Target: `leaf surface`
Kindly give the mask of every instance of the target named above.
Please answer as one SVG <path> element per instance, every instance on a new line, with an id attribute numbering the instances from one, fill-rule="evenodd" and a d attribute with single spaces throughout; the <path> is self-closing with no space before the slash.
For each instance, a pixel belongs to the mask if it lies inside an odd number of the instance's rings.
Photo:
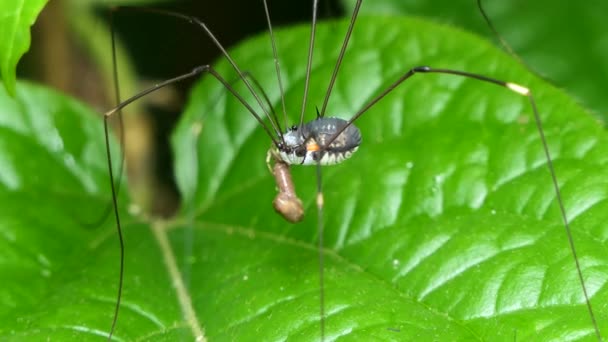
<path id="1" fill-rule="evenodd" d="M 353 159 L 335 167 L 324 167 L 326 284 L 327 339 L 359 339 L 374 336 L 382 339 L 489 340 L 536 339 L 595 338 L 560 215 L 537 129 L 527 99 L 502 88 L 449 75 L 415 75 L 356 122 L 363 134 L 363 144 Z M 200 314 L 210 339 L 240 339 L 253 334 L 269 340 L 297 337 L 310 341 L 319 337 L 316 245 L 318 237 L 314 205 L 315 168 L 297 167 L 292 168 L 309 217 L 300 225 L 287 225 L 271 211 L 273 182 L 262 159 L 270 141 L 247 112 L 211 76 L 194 90 L 189 107 L 174 138 L 178 181 L 184 197 L 184 213 L 198 238 L 193 244 L 192 279 L 200 279 L 193 288 L 204 289 L 195 305 L 209 312 Z M 607 265 L 605 211 L 606 142 L 601 128 L 567 96 L 527 73 L 520 65 L 476 37 L 414 19 L 385 17 L 359 20 L 327 113 L 348 118 L 411 67 L 422 64 L 479 73 L 529 86 L 535 94 L 553 157 L 586 278 L 597 309 L 595 315 L 605 332 L 608 322 L 602 303 L 606 300 Z M 304 81 L 307 28 L 277 38 L 286 82 L 286 100 L 292 119 L 298 115 Z M 340 46 L 345 24 L 330 23 L 319 30 L 307 115 L 312 120 L 315 106 L 320 106 Z M 263 84 L 271 84 L 267 90 L 276 109 L 280 106 L 267 36 L 239 47 L 232 55 Z M 218 69 L 229 81 L 236 76 L 224 63 Z M 208 273 L 217 264 L 223 265 L 215 276 Z M 225 317 L 238 317 L 237 322 L 224 321 Z"/>
<path id="2" fill-rule="evenodd" d="M 578 101 L 593 111 L 604 123 L 608 122 L 608 100 L 603 89 L 608 82 L 608 30 L 605 24 L 605 13 L 608 13 L 608 1 L 592 1 L 583 3 L 543 0 L 530 2 L 525 0 L 507 1 L 483 0 L 482 4 L 496 29 L 518 56 L 534 71 L 558 86 L 565 89 Z M 499 46 L 498 40 L 483 19 L 474 1 L 463 1 L 379 0 L 363 2 L 361 9 L 362 15 L 410 15 L 423 16 L 440 22 L 458 26 L 486 37 Z M 355 4 L 355 0 L 343 0 L 349 14 Z"/>
<path id="3" fill-rule="evenodd" d="M 19 60 L 25 52 L 29 49 L 30 43 L 30 27 L 33 23 L 48 0 L 11 0 L 0 2 L 0 75 L 9 94 L 14 94 L 15 90 L 16 74 L 16 67 Z"/>
<path id="4" fill-rule="evenodd" d="M 356 122 L 363 135 L 363 144 L 353 158 L 335 167 L 323 167 L 326 340 L 533 340 L 595 340 L 528 100 L 503 88 L 449 75 L 415 75 Z M 193 90 L 190 102 L 173 138 L 178 183 L 183 196 L 182 212 L 169 222 L 122 216 L 126 247 L 124 295 L 115 336 L 117 340 L 177 340 L 203 334 L 210 340 L 268 341 L 288 339 L 306 341 L 319 340 L 318 229 L 314 203 L 316 184 L 314 167 L 293 167 L 296 184 L 307 209 L 304 223 L 288 224 L 271 209 L 275 188 L 264 161 L 270 140 L 247 111 L 208 74 Z M 41 88 L 24 85 L 13 107 L 3 95 L 3 175 L 16 175 L 21 182 L 4 182 L 3 224 L 2 279 L 19 279 L 4 288 L 0 334 L 5 339 L 36 339 L 79 340 L 107 334 L 113 313 L 119 253 L 111 219 L 95 230 L 78 222 L 101 212 L 109 196 L 100 122 L 83 107 Z M 529 86 L 535 94 L 573 231 L 580 262 L 602 335 L 608 331 L 608 288 L 606 169 L 608 144 L 604 129 L 569 97 L 527 72 L 515 61 L 475 36 L 420 20 L 399 18 L 360 18 L 328 108 L 329 115 L 348 118 L 410 67 L 422 64 L 479 73 Z M 295 123 L 303 91 L 308 27 L 295 27 L 276 32 L 290 118 Z M 307 116 L 314 119 L 314 106 L 320 106 L 340 45 L 346 22 L 329 22 L 319 26 Z M 230 55 L 263 84 L 275 108 L 281 108 L 267 35 L 240 44 Z M 22 120 L 51 122 L 23 132 L 24 143 L 12 143 Z M 236 74 L 222 61 L 216 68 L 229 81 Z M 76 173 L 64 167 L 67 150 L 73 157 Z M 52 266 L 48 274 L 35 255 L 42 254 Z M 28 207 L 39 208 L 34 215 L 25 213 Z M 246 94 L 244 85 L 236 83 L 237 91 Z M 31 236 L 11 240 L 25 231 Z"/>

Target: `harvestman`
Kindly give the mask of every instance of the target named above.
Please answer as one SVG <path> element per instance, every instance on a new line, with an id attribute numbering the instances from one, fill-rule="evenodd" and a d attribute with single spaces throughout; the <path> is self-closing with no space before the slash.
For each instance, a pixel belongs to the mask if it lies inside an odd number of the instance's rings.
<path id="1" fill-rule="evenodd" d="M 415 74 L 422 73 L 446 74 L 473 79 L 502 87 L 527 98 L 532 109 L 552 180 L 556 197 L 568 237 L 587 305 L 597 337 L 602 339 L 591 306 L 576 253 L 551 158 L 535 102 L 529 89 L 516 83 L 501 81 L 481 75 L 457 70 L 421 66 L 410 69 L 367 103 L 348 120 L 325 117 L 327 106 L 355 24 L 362 0 L 357 1 L 320 110 L 317 110 L 317 118 L 312 121 L 304 123 L 313 55 L 314 41 L 317 22 L 317 8 L 318 0 L 313 0 L 313 10 L 303 98 L 300 115 L 299 124 L 286 130 L 283 129 L 266 95 L 257 93 L 261 88 L 253 78 L 239 68 L 233 59 L 203 22 L 196 18 L 177 13 L 146 9 L 136 10 L 167 15 L 188 21 L 202 29 L 218 48 L 242 80 L 270 123 L 266 124 L 263 119 L 228 82 L 209 65 L 203 65 L 195 68 L 190 72 L 157 84 L 122 102 L 104 115 L 104 123 L 107 147 L 109 171 L 116 222 L 121 246 L 121 260 L 119 284 L 115 312 L 109 336 L 110 340 L 116 325 L 120 303 L 122 287 L 124 251 L 108 138 L 108 120 L 111 116 L 138 99 L 165 86 L 206 73 L 210 74 L 222 84 L 252 115 L 260 124 L 272 141 L 272 148 L 268 151 L 267 162 L 275 178 L 279 192 L 274 202 L 275 209 L 286 219 L 291 222 L 299 222 L 303 215 L 302 203 L 297 196 L 289 171 L 290 165 L 316 165 L 317 189 L 316 203 L 318 214 L 319 273 L 320 291 L 320 322 L 321 340 L 325 335 L 324 270 L 323 235 L 323 197 L 321 177 L 321 166 L 338 164 L 347 159 L 357 150 L 361 142 L 360 130 L 354 126 L 354 122 L 389 93 Z M 267 3 L 263 0 L 270 35 L 286 127 L 287 125 L 286 109 L 277 52 Z M 483 16 L 487 19 L 485 12 L 481 9 Z"/>

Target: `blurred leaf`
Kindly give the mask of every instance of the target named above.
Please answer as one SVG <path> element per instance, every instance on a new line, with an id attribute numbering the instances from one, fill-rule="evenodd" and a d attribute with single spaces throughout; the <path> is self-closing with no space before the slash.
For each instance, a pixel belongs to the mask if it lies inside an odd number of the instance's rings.
<path id="1" fill-rule="evenodd" d="M 21 57 L 30 47 L 30 29 L 47 0 L 12 0 L 0 2 L 0 75 L 10 95 L 14 95 L 15 91 L 16 73 L 16 67 L 18 62 Z"/>
<path id="2" fill-rule="evenodd" d="M 100 85 L 100 89 L 105 89 L 105 94 L 114 94 L 117 86 L 114 79 L 114 69 L 112 53 L 111 17 L 117 23 L 125 19 L 120 15 L 121 11 L 114 11 L 111 6 L 116 5 L 125 5 L 146 2 L 142 0 L 104 1 L 81 1 L 72 0 L 65 4 L 64 14 L 71 28 L 71 32 L 77 39 L 79 46 L 83 46 L 103 81 Z M 123 110 L 123 119 L 126 131 L 137 132 L 137 142 L 125 145 L 131 179 L 130 188 L 130 193 L 134 201 L 146 211 L 150 211 L 152 196 L 156 185 L 153 173 L 153 168 L 149 167 L 151 158 L 150 154 L 154 147 L 152 140 L 152 134 L 146 111 L 142 102 L 137 102 Z M 115 37 L 115 45 L 116 63 L 119 87 L 122 94 L 134 94 L 138 88 L 138 80 L 135 67 L 118 33 Z M 110 97 L 107 102 L 112 104 L 116 101 L 113 95 L 105 95 Z M 104 16 L 107 21 L 99 19 Z M 149 4 L 154 0 L 148 0 Z"/>
<path id="3" fill-rule="evenodd" d="M 483 6 L 495 27 L 513 49 L 517 55 L 522 57 L 525 63 L 538 73 L 558 86 L 564 88 L 579 101 L 594 111 L 604 122 L 608 122 L 608 99 L 604 90 L 608 81 L 608 28 L 605 23 L 605 15 L 608 11 L 608 2 L 599 0 L 583 2 L 527 1 L 523 0 L 511 1 L 483 0 Z M 423 16 L 462 27 L 484 36 L 498 44 L 497 40 L 485 22 L 473 0 L 449 1 L 395 0 L 364 1 L 360 12 L 367 14 L 386 14 L 395 15 L 402 14 Z M 350 12 L 355 0 L 342 0 Z"/>
<path id="4" fill-rule="evenodd" d="M 106 8 L 110 6 L 135 6 L 135 5 L 139 6 L 152 5 L 160 3 L 167 2 L 166 0 L 70 0 L 71 3 L 79 5 L 83 4 L 87 6 L 100 6 Z"/>
<path id="5" fill-rule="evenodd" d="M 521 97 L 502 88 L 449 75 L 416 75 L 389 95 L 357 122 L 363 133 L 363 145 L 351 161 L 323 169 L 325 204 L 325 306 L 327 340 L 505 340 L 594 339 L 592 330 L 529 104 Z M 187 111 L 174 136 L 176 175 L 183 197 L 183 211 L 170 222 L 123 217 L 127 245 L 124 294 L 115 337 L 122 340 L 190 340 L 200 326 L 209 340 L 265 341 L 292 340 L 310 341 L 319 339 L 319 292 L 314 168 L 296 167 L 292 170 L 309 215 L 302 224 L 290 225 L 272 211 L 271 202 L 276 191 L 263 159 L 270 142 L 254 119 L 212 78 L 205 76 L 193 91 Z M 608 301 L 606 168 L 608 147 L 606 133 L 572 99 L 525 71 L 519 64 L 484 41 L 460 31 L 409 18 L 361 19 L 358 23 L 327 113 L 348 117 L 413 65 L 426 64 L 476 72 L 529 85 L 534 89 L 573 230 L 580 261 L 603 335 L 608 331 L 608 312 L 601 307 Z M 78 184 L 54 183 L 50 180 L 73 177 L 51 173 L 53 164 L 37 156 L 50 145 L 39 144 L 22 159 L 23 151 L 0 153 L 13 159 L 0 164 L 16 167 L 21 163 L 48 166 L 49 172 L 38 173 L 41 186 L 23 186 L 23 192 L 35 194 L 49 184 L 81 194 L 78 202 L 67 204 L 52 197 L 28 198 L 28 204 L 51 208 L 35 221 L 21 215 L 25 205 L 15 202 L 3 232 L 30 230 L 50 246 L 62 243 L 63 251 L 46 257 L 58 266 L 44 283 L 22 280 L 19 287 L 1 294 L 3 299 L 18 293 L 38 293 L 34 298 L 16 300 L 0 318 L 2 339 L 82 340 L 93 335 L 104 336 L 110 326 L 116 288 L 118 253 L 115 236 L 85 230 L 76 224 L 59 224 L 69 219 L 61 214 L 72 209 L 87 218 L 77 205 L 100 204 L 110 191 L 103 187 L 102 165 L 91 171 L 101 191 L 82 192 Z M 308 27 L 279 30 L 277 37 L 290 117 L 297 117 L 303 88 Z M 346 22 L 332 22 L 319 26 L 307 117 L 314 118 L 314 106 L 320 106 L 341 42 Z M 280 103 L 267 35 L 244 42 L 230 54 L 263 84 L 277 109 Z M 80 168 L 93 160 L 104 164 L 100 134 L 79 138 L 96 145 L 89 159 L 75 158 Z M 13 278 L 30 255 L 15 254 L 14 262 L 2 268 L 2 279 Z M 52 114 L 54 96 L 27 101 L 42 107 L 35 117 Z M 235 75 L 223 61 L 217 68 L 226 79 L 233 80 Z M 63 140 L 89 131 L 74 129 L 62 134 Z M 53 231 L 54 225 L 70 231 L 68 238 Z M 160 269 L 178 267 L 180 276 Z M 17 108 L 1 122 L 11 123 Z M 37 132 L 25 135 L 31 139 L 45 136 Z M 33 244 L 32 253 L 47 253 Z M 113 226 L 109 221 L 102 232 L 107 234 Z M 186 292 L 175 291 L 182 280 Z M 192 307 L 194 316 L 181 316 Z M 29 169 L 14 174 L 31 176 Z M 65 115 L 77 115 L 66 107 Z"/>

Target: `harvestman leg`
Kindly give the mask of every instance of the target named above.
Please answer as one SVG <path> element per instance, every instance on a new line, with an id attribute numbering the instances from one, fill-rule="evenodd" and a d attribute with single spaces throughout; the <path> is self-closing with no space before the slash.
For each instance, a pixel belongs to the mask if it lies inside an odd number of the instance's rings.
<path id="1" fill-rule="evenodd" d="M 335 132 L 319 149 L 317 164 L 317 190 L 316 203 L 318 214 L 320 303 L 321 340 L 324 340 L 325 332 L 324 274 L 323 235 L 324 230 L 323 215 L 324 202 L 322 188 L 322 177 L 320 160 L 332 142 L 368 110 L 398 86 L 415 74 L 420 73 L 430 73 L 447 74 L 474 79 L 484 82 L 495 84 L 527 98 L 533 110 L 534 118 L 542 144 L 552 182 L 570 249 L 576 265 L 577 273 L 583 292 L 588 312 L 598 340 L 602 340 L 589 297 L 582 273 L 569 222 L 567 217 L 552 160 L 545 137 L 541 119 L 538 113 L 534 99 L 529 89 L 516 83 L 501 81 L 481 75 L 455 70 L 436 68 L 421 66 L 410 69 L 403 75 L 368 103 L 351 118 L 345 126 Z M 350 25 L 347 30 L 334 70 L 332 74 L 319 117 L 324 117 L 325 111 L 353 30 L 362 0 L 357 0 L 351 18 Z M 313 14 L 306 82 L 300 122 L 302 126 L 304 116 L 314 41 L 316 21 L 317 0 L 313 0 Z M 482 7 L 481 0 L 477 0 L 477 5 L 483 17 L 507 51 L 516 56 L 508 45 L 496 30 Z"/>
<path id="2" fill-rule="evenodd" d="M 323 276 L 324 262 L 322 250 L 323 242 L 323 200 L 321 167 L 318 162 L 326 149 L 345 129 L 360 117 L 369 109 L 399 85 L 416 73 L 437 73 L 450 74 L 474 79 L 499 85 L 528 98 L 533 109 L 535 119 L 544 150 L 556 195 L 569 241 L 571 250 L 577 266 L 577 271 L 583 290 L 586 302 L 596 333 L 600 339 L 599 331 L 587 293 L 567 218 L 550 156 L 535 103 L 529 90 L 514 83 L 500 81 L 479 75 L 460 71 L 445 69 L 435 69 L 428 67 L 416 67 L 407 72 L 384 91 L 366 105 L 348 121 L 348 125 L 337 131 L 324 145 L 320 147 L 319 160 L 317 160 L 317 197 L 316 202 L 318 213 L 319 242 L 320 308 L 321 338 L 324 339 L 324 327 L 325 323 L 324 306 L 324 287 Z M 205 65 L 195 69 L 191 72 L 163 82 L 129 99 L 105 115 L 106 119 L 105 127 L 107 135 L 107 119 L 114 113 L 135 100 L 169 84 L 193 77 L 205 72 L 209 72 L 225 86 L 254 116 L 262 125 L 275 144 L 277 144 L 270 131 L 249 105 L 209 66 Z M 239 74 L 262 108 L 268 114 L 262 105 L 260 100 L 242 72 L 238 68 L 234 62 L 204 24 L 197 19 L 179 14 L 162 12 L 162 13 L 185 19 L 192 23 L 199 25 L 212 39 Z M 348 30 L 325 98 L 320 117 L 324 115 L 330 94 L 355 23 L 357 14 L 362 1 L 358 0 L 355 10 L 351 18 L 351 25 Z M 316 15 L 317 1 L 313 0 L 313 16 L 306 77 L 306 81 L 301 114 L 300 127 L 303 123 L 303 117 L 306 107 L 306 99 L 308 91 L 316 25 Z M 122 257 L 121 260 L 121 279 L 118 298 L 112 331 L 116 322 L 120 298 L 120 292 L 122 285 Z M 277 75 L 279 70 L 274 39 L 272 39 Z M 274 129 L 282 139 L 277 119 L 276 124 L 270 119 Z M 120 235 L 120 226 L 116 201 L 114 202 L 117 223 Z M 272 34 L 266 3 L 264 2 L 271 34 Z M 109 161 L 110 176 L 113 180 L 111 161 Z M 112 181 L 112 190 L 114 195 L 115 189 Z M 282 90 L 281 79 L 279 75 L 279 83 Z M 161 13 L 160 11 L 149 10 L 147 11 Z M 108 157 L 110 152 L 108 147 Z"/>
<path id="3" fill-rule="evenodd" d="M 110 179 L 115 217 L 120 245 L 120 261 L 119 282 L 117 298 L 114 316 L 110 333 L 108 338 L 111 339 L 117 321 L 122 291 L 124 268 L 124 245 L 118 209 L 117 196 L 117 187 L 114 181 L 111 153 L 109 141 L 109 127 L 108 120 L 115 114 L 119 113 L 121 109 L 127 106 L 133 102 L 153 92 L 171 84 L 195 77 L 204 73 L 209 73 L 214 77 L 247 108 L 260 123 L 267 133 L 272 137 L 270 130 L 264 123 L 257 113 L 253 109 L 244 99 L 241 95 L 236 92 L 234 88 L 209 65 L 203 65 L 195 68 L 190 72 L 162 82 L 155 85 L 122 102 L 117 106 L 104 114 L 104 132 L 106 140 L 106 147 L 109 177 Z"/>
<path id="4" fill-rule="evenodd" d="M 145 8 L 129 7 L 119 7 L 113 9 L 112 13 L 120 9 L 158 14 L 175 17 L 193 24 L 202 29 L 218 48 L 245 84 L 270 122 L 273 131 L 266 125 L 262 119 L 235 89 L 226 81 L 209 65 L 203 65 L 195 68 L 190 72 L 159 83 L 143 91 L 120 103 L 114 108 L 104 114 L 104 130 L 112 195 L 112 204 L 108 207 L 114 209 L 120 248 L 120 266 L 118 291 L 114 315 L 108 339 L 111 339 L 116 326 L 122 293 L 124 269 L 124 244 L 117 202 L 118 184 L 115 184 L 109 142 L 108 119 L 118 112 L 120 118 L 120 110 L 135 101 L 165 86 L 187 79 L 195 77 L 206 72 L 210 73 L 227 89 L 237 98 L 262 126 L 276 147 L 284 143 L 282 130 L 278 120 L 267 96 L 262 90 L 262 94 L 269 108 L 266 107 L 261 98 L 255 90 L 253 84 L 261 91 L 259 83 L 246 72 L 241 71 L 232 58 L 205 24 L 197 18 L 174 12 Z M 290 177 L 288 165 L 277 162 L 273 172 L 280 190 L 277 199 L 284 195 L 288 195 L 288 204 L 295 204 L 296 213 L 301 204 L 294 193 L 288 191 L 294 187 Z M 114 61 L 114 78 L 117 79 L 114 33 L 112 28 L 112 57 Z M 267 15 L 270 31 L 272 31 L 266 3 L 264 0 L 265 8 Z M 290 207 L 281 207 L 284 209 L 278 210 L 287 219 L 290 215 L 280 211 Z M 123 165 L 121 157 L 120 174 L 122 174 Z M 276 59 L 276 48 L 273 41 L 273 49 Z M 282 90 L 281 80 L 279 75 L 279 84 Z M 275 60 L 278 72 L 278 61 Z M 123 131 L 121 128 L 121 142 L 122 138 Z M 116 92 L 118 98 L 118 86 Z"/>
<path id="5" fill-rule="evenodd" d="M 347 125 L 338 130 L 327 140 L 326 144 L 320 147 L 322 153 L 349 125 L 351 125 L 373 106 L 397 87 L 415 74 L 424 73 L 430 73 L 447 74 L 474 79 L 484 82 L 494 84 L 505 88 L 528 99 L 534 114 L 534 118 L 542 144 L 552 182 L 564 227 L 566 231 L 570 249 L 576 265 L 577 273 L 583 292 L 588 312 L 598 340 L 602 340 L 598 325 L 595 318 L 588 292 L 583 276 L 573 238 L 569 222 L 566 213 L 548 145 L 545 137 L 541 119 L 531 92 L 528 88 L 515 83 L 502 81 L 472 73 L 448 69 L 434 68 L 426 66 L 414 67 L 408 71 L 368 103 L 349 120 Z M 319 213 L 319 231 L 323 232 L 323 222 L 322 218 L 323 208 L 323 196 L 321 182 L 321 165 L 317 162 L 317 177 L 318 181 L 316 206 Z M 323 264 L 323 256 L 321 252 L 318 257 L 322 266 Z M 321 296 L 322 306 L 324 305 L 323 300 L 323 296 Z M 322 307 L 321 314 L 325 311 Z M 322 233 L 319 238 L 322 240 Z"/>

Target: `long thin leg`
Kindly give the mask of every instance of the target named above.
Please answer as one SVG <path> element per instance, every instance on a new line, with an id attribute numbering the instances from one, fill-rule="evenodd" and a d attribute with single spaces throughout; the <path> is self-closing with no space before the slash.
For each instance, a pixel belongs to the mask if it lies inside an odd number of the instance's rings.
<path id="1" fill-rule="evenodd" d="M 118 211 L 117 197 L 120 190 L 120 185 L 124 167 L 124 162 L 125 158 L 124 153 L 125 150 L 124 145 L 125 141 L 124 134 L 124 122 L 120 110 L 118 114 L 119 124 L 120 150 L 121 155 L 119 167 L 118 182 L 114 185 L 114 177 L 112 167 L 112 162 L 109 143 L 108 121 L 108 117 L 104 116 L 104 132 L 106 144 L 106 149 L 111 186 L 112 198 L 111 203 L 107 206 L 102 214 L 99 223 L 103 222 L 112 209 L 114 209 L 119 243 L 120 264 L 119 269 L 119 283 L 117 293 L 117 298 L 111 328 L 107 340 L 111 340 L 114 331 L 117 323 L 121 297 L 122 297 L 122 288 L 124 276 L 124 241 Z M 116 102 L 120 105 L 120 91 L 118 79 L 116 49 L 115 32 L 113 22 L 114 18 L 112 10 L 110 15 L 112 59 L 113 63 L 113 76 Z"/>
<path id="2" fill-rule="evenodd" d="M 319 307 L 320 323 L 320 329 L 321 341 L 324 341 L 325 333 L 325 302 L 324 279 L 324 226 L 324 213 L 323 215 L 324 199 L 322 189 L 322 178 L 321 165 L 317 159 L 316 169 L 317 185 L 316 204 L 317 208 L 318 232 L 318 252 L 319 274 L 319 287 L 320 285 L 319 297 L 320 309 Z M 322 154 L 318 154 L 320 158 Z"/>
<path id="3" fill-rule="evenodd" d="M 312 64 L 314 45 L 316 30 L 317 16 L 318 0 L 313 0 L 313 9 L 311 23 L 311 30 L 309 44 L 305 81 L 305 84 L 302 102 L 299 125 L 302 126 L 304 121 L 304 116 L 306 109 L 307 100 L 309 88 Z"/>
<path id="4" fill-rule="evenodd" d="M 349 28 L 348 26 L 347 32 L 343 41 L 342 47 L 340 52 L 333 72 L 330 81 L 319 116 L 324 117 L 327 105 L 331 94 L 344 56 L 352 33 L 355 25 L 358 13 L 362 3 L 362 0 L 358 0 L 352 13 Z"/>
<path id="5" fill-rule="evenodd" d="M 326 144 L 320 148 L 323 152 L 347 127 L 358 119 L 368 110 L 388 94 L 394 89 L 412 76 L 418 73 L 430 73 L 449 74 L 478 80 L 483 82 L 490 83 L 503 87 L 523 96 L 527 97 L 533 110 L 534 117 L 542 144 L 547 163 L 552 180 L 552 185 L 554 189 L 572 255 L 575 261 L 578 276 L 584 295 L 587 308 L 598 340 L 602 340 L 598 325 L 596 321 L 592 306 L 584 280 L 573 238 L 569 222 L 566 213 L 553 164 L 552 159 L 544 133 L 540 116 L 537 109 L 536 104 L 530 90 L 523 86 L 511 82 L 507 82 L 472 73 L 447 69 L 433 68 L 426 66 L 419 66 L 411 69 L 393 83 L 378 95 L 370 101 L 349 120 L 347 124 L 328 139 Z"/>
<path id="6" fill-rule="evenodd" d="M 320 327 L 321 341 L 324 341 L 325 324 L 324 305 L 324 270 L 323 247 L 323 214 L 322 210 L 323 204 L 318 198 L 322 198 L 322 192 L 319 191 L 321 184 L 321 173 L 320 164 L 317 162 L 317 176 L 318 180 L 317 205 L 319 226 L 318 231 L 319 236 L 318 240 L 319 260 L 319 282 L 320 288 L 319 292 L 320 298 Z M 307 100 L 310 82 L 310 77 L 312 65 L 317 19 L 318 0 L 313 0 L 311 27 L 308 52 L 304 91 L 302 101 L 299 124 L 300 128 L 299 131 L 303 132 L 302 128 L 304 121 L 304 115 L 306 110 Z"/>
<path id="7" fill-rule="evenodd" d="M 520 57 L 516 54 L 508 43 L 496 29 L 484 9 L 482 5 L 482 0 L 477 0 L 477 6 L 480 12 L 486 23 L 497 38 L 504 49 L 521 63 L 524 64 Z"/>
<path id="8" fill-rule="evenodd" d="M 270 17 L 269 9 L 266 0 L 263 0 L 263 2 L 269 33 L 272 47 L 273 55 L 278 83 L 281 100 L 284 119 L 284 126 L 285 128 L 289 127 L 286 111 L 284 92 L 281 74 L 280 69 L 280 65 L 278 57 L 277 49 L 271 22 Z"/>
<path id="9" fill-rule="evenodd" d="M 203 65 L 195 68 L 190 72 L 167 80 L 157 84 L 131 97 L 124 101 L 119 105 L 104 114 L 107 118 L 108 117 L 116 113 L 131 103 L 151 93 L 164 87 L 199 75 L 205 72 L 208 72 L 224 85 L 224 87 L 232 93 L 247 109 L 262 126 L 272 140 L 274 144 L 278 144 L 271 131 L 264 123 L 260 116 L 255 111 L 234 88 L 209 65 Z"/>
<path id="10" fill-rule="evenodd" d="M 280 125 L 277 115 L 273 108 L 272 103 L 268 95 L 264 90 L 260 82 L 248 71 L 243 71 L 243 75 L 246 79 L 250 79 L 252 83 L 257 89 L 261 94 L 262 98 L 264 99 L 265 103 L 268 107 L 268 110 L 275 121 L 279 129 L 279 137 L 282 142 L 283 138 L 283 130 Z M 235 81 L 241 80 L 240 75 Z M 231 85 L 234 82 L 230 82 Z"/>
<path id="11" fill-rule="evenodd" d="M 122 292 L 124 273 L 124 242 L 118 209 L 117 196 L 117 188 L 114 183 L 114 179 L 111 154 L 109 140 L 108 116 L 104 116 L 104 130 L 106 145 L 107 162 L 112 194 L 112 204 L 114 209 L 117 231 L 119 239 L 120 254 L 119 282 L 118 287 L 117 298 L 111 328 L 108 336 L 108 340 L 111 340 L 117 322 Z"/>
<path id="12" fill-rule="evenodd" d="M 241 78 L 252 95 L 270 122 L 276 136 L 281 136 L 281 132 L 279 128 L 272 118 L 270 114 L 264 106 L 262 100 L 251 84 L 244 75 L 244 73 L 238 66 L 227 51 L 204 22 L 195 17 L 186 15 L 180 13 L 150 8 L 131 7 L 127 6 L 121 6 L 120 9 L 129 11 L 144 12 L 163 15 L 181 19 L 187 22 L 195 25 L 203 30 L 220 51 Z M 271 133 L 270 136 L 274 136 Z"/>
<path id="13" fill-rule="evenodd" d="M 104 131 L 106 142 L 106 150 L 112 194 L 112 206 L 114 210 L 117 230 L 119 239 L 120 249 L 120 258 L 119 281 L 115 310 L 108 339 L 111 340 L 114 331 L 116 326 L 121 301 L 124 273 L 124 244 L 119 212 L 117 196 L 117 187 L 115 184 L 115 178 L 113 173 L 112 160 L 109 139 L 109 133 L 108 122 L 109 118 L 118 113 L 124 108 L 135 101 L 151 93 L 164 87 L 199 75 L 205 72 L 207 72 L 214 76 L 223 86 L 237 98 L 262 125 L 275 144 L 278 143 L 267 126 L 264 125 L 262 120 L 259 116 L 240 94 L 209 65 L 203 65 L 193 69 L 191 72 L 178 76 L 157 84 L 129 98 L 122 102 L 114 108 L 104 113 Z"/>
<path id="14" fill-rule="evenodd" d="M 111 45 L 113 68 L 113 79 L 115 96 L 115 100 L 117 105 L 121 102 L 120 97 L 120 89 L 118 79 L 118 73 L 116 53 L 115 26 L 114 28 L 114 10 L 109 11 L 110 17 Z M 121 113 L 118 114 L 119 143 L 121 155 L 117 178 L 116 189 L 116 193 L 120 194 L 120 185 L 124 168 L 124 158 L 125 150 L 124 146 L 125 142 L 125 135 L 124 121 Z M 113 208 L 113 205 L 110 201 L 102 211 L 99 217 L 91 222 L 81 223 L 85 226 L 93 228 L 101 225 L 109 216 Z"/>

